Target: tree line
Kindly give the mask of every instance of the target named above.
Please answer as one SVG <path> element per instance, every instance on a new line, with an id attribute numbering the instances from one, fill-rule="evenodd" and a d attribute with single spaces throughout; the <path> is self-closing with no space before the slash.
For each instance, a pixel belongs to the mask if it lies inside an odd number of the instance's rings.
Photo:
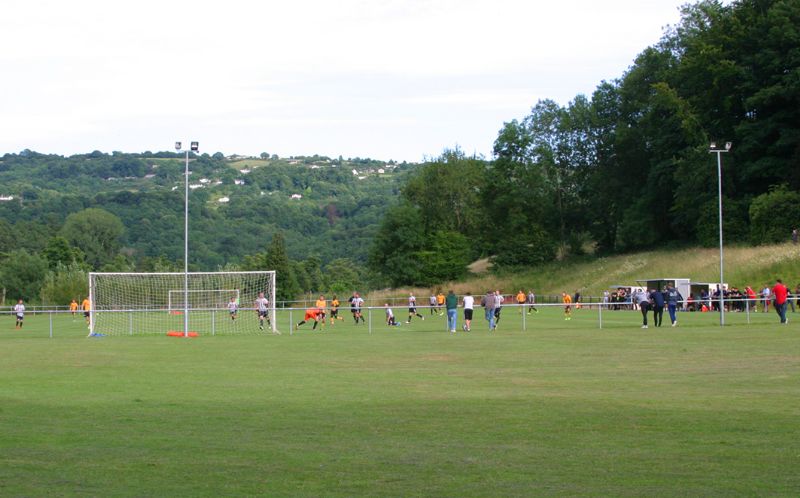
<path id="1" fill-rule="evenodd" d="M 627 71 L 614 81 L 601 82 L 591 96 L 579 95 L 564 106 L 548 99 L 537 102 L 527 116 L 503 124 L 494 143 L 493 161 L 466 156 L 457 148 L 422 166 L 402 189 L 400 204 L 387 212 L 370 252 L 370 267 L 395 285 L 424 284 L 463 277 L 468 261 L 490 255 L 497 268 L 533 265 L 590 250 L 603 254 L 671 244 L 717 244 L 717 162 L 709 152 L 710 141 L 733 142 L 732 152 L 723 156 L 724 239 L 730 243 L 762 243 L 786 240 L 793 227 L 800 225 L 800 1 L 741 0 L 725 5 L 717 1 L 703 1 L 683 7 L 680 23 L 667 29 L 658 43 L 641 51 Z"/>

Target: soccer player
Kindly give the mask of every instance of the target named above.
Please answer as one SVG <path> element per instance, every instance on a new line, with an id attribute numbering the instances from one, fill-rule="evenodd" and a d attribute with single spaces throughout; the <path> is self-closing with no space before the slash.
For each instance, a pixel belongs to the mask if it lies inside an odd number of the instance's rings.
<path id="1" fill-rule="evenodd" d="M 354 292 L 348 300 L 350 304 L 350 310 L 356 325 L 358 325 L 357 309 L 356 302 L 358 296 L 358 292 Z"/>
<path id="2" fill-rule="evenodd" d="M 535 306 L 535 301 L 536 299 L 534 291 L 531 289 L 528 294 L 527 296 L 528 308 L 528 313 L 529 315 L 532 309 L 535 313 L 538 313 L 538 309 Z"/>
<path id="3" fill-rule="evenodd" d="M 236 316 L 237 318 L 238 307 L 235 297 L 231 297 L 229 302 L 228 305 L 229 314 L 232 322 L 235 322 Z"/>
<path id="4" fill-rule="evenodd" d="M 388 303 L 385 303 L 385 310 L 387 325 L 392 326 L 400 326 L 400 323 L 396 321 L 392 309 L 390 308 Z"/>
<path id="5" fill-rule="evenodd" d="M 340 305 L 340 301 L 338 299 L 336 295 L 333 295 L 331 302 L 330 313 L 331 311 L 330 318 L 330 324 L 333 325 L 335 320 L 342 320 L 344 319 L 338 316 L 338 309 Z"/>
<path id="6" fill-rule="evenodd" d="M 259 323 L 259 329 L 264 331 L 264 321 L 266 320 L 269 325 L 271 326 L 270 318 L 268 313 L 269 311 L 269 300 L 265 297 L 263 292 L 259 292 L 258 296 L 254 303 L 257 312 Z"/>
<path id="7" fill-rule="evenodd" d="M 22 299 L 19 299 L 17 304 L 14 307 L 14 311 L 16 315 L 15 329 L 21 329 L 23 325 L 25 307 Z"/>
<path id="8" fill-rule="evenodd" d="M 364 300 L 359 293 L 354 293 L 353 299 L 351 304 L 351 308 L 356 326 L 360 320 L 363 324 L 365 321 L 361 309 L 364 304 Z"/>
<path id="9" fill-rule="evenodd" d="M 565 320 L 571 320 L 571 307 L 572 299 L 570 295 L 565 292 L 562 292 L 562 302 L 564 305 Z"/>
<path id="10" fill-rule="evenodd" d="M 445 296 L 442 292 L 441 289 L 436 296 L 436 299 L 437 311 L 440 316 L 444 315 L 443 314 L 442 307 L 444 306 L 445 302 Z"/>
<path id="11" fill-rule="evenodd" d="M 324 327 L 326 314 L 324 313 L 327 308 L 327 301 L 324 296 L 325 295 L 320 295 L 315 303 L 315 307 L 321 311 L 321 326 Z"/>
<path id="12" fill-rule="evenodd" d="M 305 311 L 305 315 L 302 321 L 295 325 L 295 330 L 298 330 L 300 326 L 304 324 L 308 321 L 313 320 L 314 323 L 311 330 L 315 330 L 319 321 L 323 314 L 322 310 L 318 308 L 310 308 Z"/>
<path id="13" fill-rule="evenodd" d="M 76 311 L 78 310 L 78 304 L 76 300 L 74 299 L 73 298 L 69 306 L 69 310 L 70 310 L 73 320 L 73 322 L 76 315 Z"/>
<path id="14" fill-rule="evenodd" d="M 788 288 L 783 284 L 781 279 L 777 279 L 775 285 L 772 290 L 772 294 L 774 295 L 774 307 L 780 319 L 780 324 L 788 324 L 788 320 L 786 316 Z"/>
<path id="15" fill-rule="evenodd" d="M 501 294 L 499 290 L 495 290 L 494 295 L 495 304 L 494 313 L 494 318 L 495 330 L 499 322 L 501 314 L 502 304 L 504 302 L 504 298 L 502 294 Z"/>
<path id="16" fill-rule="evenodd" d="M 465 323 L 461 328 L 466 332 L 471 332 L 471 322 L 473 317 L 474 303 L 474 297 L 468 291 L 464 297 L 463 296 L 464 316 Z"/>
<path id="17" fill-rule="evenodd" d="M 668 284 L 666 292 L 668 312 L 670 317 L 672 327 L 677 326 L 677 321 L 676 312 L 678 304 L 683 302 L 683 298 L 679 292 L 672 284 Z"/>
<path id="18" fill-rule="evenodd" d="M 406 323 L 409 324 L 411 323 L 411 320 L 415 315 L 424 321 L 424 316 L 423 316 L 417 312 L 416 303 L 416 299 L 412 292 L 411 294 L 410 292 L 408 300 L 408 319 Z"/>
<path id="19" fill-rule="evenodd" d="M 527 300 L 527 297 L 521 288 L 516 296 L 517 305 L 518 304 L 519 306 L 520 314 L 524 313 L 525 304 Z"/>
<path id="20" fill-rule="evenodd" d="M 87 297 L 82 301 L 81 308 L 83 309 L 84 315 L 87 325 L 91 324 L 90 323 L 91 303 L 88 297 Z"/>
<path id="21" fill-rule="evenodd" d="M 432 294 L 429 299 L 430 310 L 430 314 L 433 314 L 437 312 L 437 298 L 435 294 Z"/>

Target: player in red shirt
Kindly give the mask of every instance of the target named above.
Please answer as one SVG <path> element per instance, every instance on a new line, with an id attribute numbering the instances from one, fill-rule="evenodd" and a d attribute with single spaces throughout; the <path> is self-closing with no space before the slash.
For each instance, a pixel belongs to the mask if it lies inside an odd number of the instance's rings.
<path id="1" fill-rule="evenodd" d="M 774 298 L 774 307 L 780 318 L 780 323 L 784 324 L 788 324 L 788 319 L 786 318 L 787 300 L 788 289 L 783 284 L 781 280 L 777 279 L 772 291 Z"/>

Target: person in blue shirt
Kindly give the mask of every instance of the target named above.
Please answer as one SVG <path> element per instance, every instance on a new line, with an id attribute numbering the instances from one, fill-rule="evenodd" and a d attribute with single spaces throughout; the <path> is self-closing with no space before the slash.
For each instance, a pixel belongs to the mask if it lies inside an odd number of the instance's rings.
<path id="1" fill-rule="evenodd" d="M 677 321 L 676 312 L 678 304 L 683 303 L 683 297 L 675 287 L 669 283 L 665 292 L 666 296 L 667 305 L 672 327 L 677 326 Z"/>
<path id="2" fill-rule="evenodd" d="M 663 319 L 663 313 L 665 302 L 663 293 L 659 290 L 650 290 L 649 298 L 652 303 L 653 310 L 654 324 L 656 327 L 660 327 L 662 323 Z"/>

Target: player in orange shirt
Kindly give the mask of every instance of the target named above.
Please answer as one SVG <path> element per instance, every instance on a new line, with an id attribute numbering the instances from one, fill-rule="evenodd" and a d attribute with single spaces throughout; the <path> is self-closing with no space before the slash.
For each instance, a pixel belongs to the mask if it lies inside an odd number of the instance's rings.
<path id="1" fill-rule="evenodd" d="M 73 318 L 73 322 L 75 316 L 78 309 L 78 304 L 77 302 L 74 298 L 69 305 L 69 309 Z"/>
<path id="2" fill-rule="evenodd" d="M 295 326 L 295 330 L 298 330 L 300 326 L 304 324 L 308 321 L 314 320 L 312 330 L 315 330 L 319 322 L 320 318 L 324 314 L 322 310 L 318 308 L 310 308 L 305 311 L 304 319 Z"/>
<path id="3" fill-rule="evenodd" d="M 90 301 L 88 297 L 86 297 L 82 302 L 81 306 L 83 310 L 85 319 L 87 324 L 91 323 L 90 322 L 90 317 L 91 305 Z"/>
<path id="4" fill-rule="evenodd" d="M 571 320 L 571 307 L 572 299 L 570 295 L 564 292 L 562 292 L 562 302 L 564 303 L 565 307 L 565 320 Z"/>
<path id="5" fill-rule="evenodd" d="M 445 298 L 444 294 L 440 290 L 436 296 L 437 304 L 437 308 L 436 308 L 439 315 L 443 315 L 443 313 L 441 310 L 445 303 Z"/>
<path id="6" fill-rule="evenodd" d="M 519 309 L 521 315 L 524 311 L 524 304 L 526 303 L 527 297 L 523 290 L 520 290 L 516 296 L 516 300 L 519 305 L 520 305 Z"/>
<path id="7" fill-rule="evenodd" d="M 318 299 L 317 299 L 315 303 L 315 307 L 320 310 L 321 313 L 320 318 L 321 322 L 321 326 L 324 327 L 325 323 L 327 305 L 327 301 L 324 296 L 325 295 L 320 295 Z"/>

